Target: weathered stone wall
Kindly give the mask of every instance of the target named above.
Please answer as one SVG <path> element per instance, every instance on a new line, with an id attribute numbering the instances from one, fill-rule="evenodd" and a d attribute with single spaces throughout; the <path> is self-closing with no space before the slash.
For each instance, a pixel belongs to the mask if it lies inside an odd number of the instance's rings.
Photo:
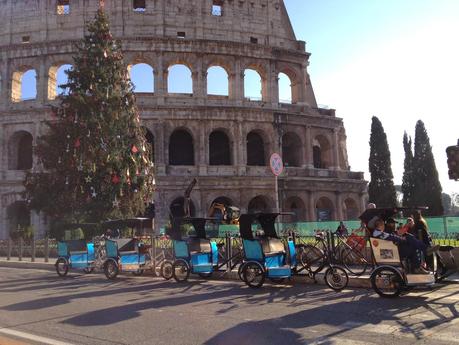
<path id="1" fill-rule="evenodd" d="M 105 7 L 110 19 L 114 35 L 121 40 L 127 65 L 145 62 L 153 68 L 155 92 L 138 94 L 137 99 L 143 122 L 153 135 L 154 139 L 157 191 L 155 198 L 158 227 L 167 220 L 171 202 L 180 196 L 193 177 L 199 178 L 191 197 L 198 215 L 205 215 L 212 201 L 223 195 L 246 212 L 252 198 L 261 197 L 270 209 L 275 210 L 274 179 L 268 166 L 247 166 L 247 135 L 254 131 L 263 138 L 264 160 L 268 163 L 271 152 L 280 152 L 288 140 L 294 146 L 285 146 L 284 157 L 293 156 L 295 161 L 280 178 L 280 200 L 282 209 L 298 209 L 298 220 L 316 220 L 318 210 L 327 204 L 333 218 L 343 220 L 349 207 L 363 210 L 366 196 L 366 184 L 362 174 L 348 171 L 345 133 L 342 120 L 336 117 L 333 110 L 318 109 L 307 70 L 309 54 L 305 50 L 304 42 L 296 41 L 283 2 L 270 0 L 224 0 L 221 16 L 211 16 L 212 0 L 146 0 L 145 12 L 133 12 L 131 1 L 105 0 Z M 11 160 L 17 149 L 14 139 L 21 130 L 30 133 L 35 143 L 45 128 L 43 121 L 50 116 L 48 105 L 58 102 L 54 90 L 56 69 L 63 64 L 71 64 L 74 45 L 84 34 L 84 23 L 92 19 L 97 8 L 96 0 L 71 0 L 69 14 L 57 16 L 55 0 L 0 0 L 0 238 L 5 237 L 9 226 L 7 207 L 21 198 L 23 171 L 15 170 Z M 193 138 L 194 164 L 185 166 L 171 165 L 169 161 L 169 143 L 171 134 L 177 129 L 185 129 Z M 185 64 L 192 71 L 193 91 L 191 95 L 167 93 L 168 67 L 178 63 Z M 222 130 L 230 141 L 231 165 L 209 165 L 209 137 L 213 130 Z M 228 74 L 229 96 L 207 96 L 207 69 L 212 66 L 221 66 Z M 244 98 L 244 71 L 247 67 L 256 70 L 262 78 L 262 100 L 255 101 Z M 20 74 L 33 68 L 37 74 L 37 98 L 20 101 Z M 278 76 L 280 72 L 287 74 L 292 83 L 292 104 L 279 104 Z M 45 218 L 34 214 L 32 221 L 40 234 L 46 227 Z M 322 147 L 321 158 L 324 166 L 314 168 L 314 145 Z M 177 38 L 177 32 L 186 32 L 185 38 Z M 251 44 L 251 38 L 259 41 Z"/>

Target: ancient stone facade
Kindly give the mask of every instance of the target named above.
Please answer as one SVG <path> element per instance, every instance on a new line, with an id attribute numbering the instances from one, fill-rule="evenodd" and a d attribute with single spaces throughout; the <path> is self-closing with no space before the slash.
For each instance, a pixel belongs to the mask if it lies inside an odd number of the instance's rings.
<path id="1" fill-rule="evenodd" d="M 142 62 L 152 67 L 153 92 L 137 93 L 137 99 L 142 118 L 155 152 L 157 192 L 155 196 L 157 227 L 164 224 L 172 207 L 181 202 L 184 190 L 194 176 L 199 180 L 191 196 L 193 214 L 203 216 L 215 199 L 233 204 L 246 211 L 275 209 L 274 178 L 268 165 L 271 153 L 280 151 L 287 166 L 279 181 L 280 209 L 295 211 L 297 220 L 338 219 L 354 218 L 365 206 L 366 185 L 363 174 L 349 171 L 346 150 L 346 137 L 342 119 L 336 117 L 333 110 L 318 108 L 307 70 L 309 54 L 305 50 L 305 43 L 296 39 L 283 2 L 278 0 L 105 0 L 105 9 L 110 19 L 113 35 L 121 40 L 126 62 L 130 67 Z M 84 36 L 85 22 L 92 19 L 99 5 L 97 0 L 0 0 L 0 239 L 7 236 L 9 228 L 29 217 L 21 199 L 22 181 L 26 170 L 34 167 L 32 148 L 45 129 L 44 122 L 50 116 L 49 105 L 56 103 L 56 73 L 60 66 L 72 63 L 75 42 Z M 184 94 L 168 92 L 168 75 L 172 65 L 183 64 L 191 71 L 192 93 Z M 221 66 L 228 76 L 228 96 L 207 95 L 207 71 L 214 66 Z M 251 99 L 244 95 L 244 76 L 247 69 L 256 71 L 261 79 L 261 99 Z M 287 75 L 291 83 L 291 102 L 287 104 L 279 102 L 278 73 Z M 23 96 L 22 81 L 31 70 L 36 77 L 36 93 L 29 99 Z M 31 213 L 30 220 L 39 235 L 46 229 L 46 217 Z"/>

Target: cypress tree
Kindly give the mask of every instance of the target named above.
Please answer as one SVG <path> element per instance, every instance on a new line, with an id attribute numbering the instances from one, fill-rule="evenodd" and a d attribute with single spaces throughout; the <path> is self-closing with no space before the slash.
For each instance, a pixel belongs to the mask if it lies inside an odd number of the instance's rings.
<path id="1" fill-rule="evenodd" d="M 403 194 L 403 198 L 402 205 L 405 207 L 409 207 L 414 206 L 412 201 L 413 187 L 414 182 L 413 180 L 414 176 L 413 175 L 413 160 L 414 160 L 412 148 L 412 140 L 410 136 L 409 138 L 405 131 L 403 138 L 403 145 L 405 154 L 404 165 L 404 171 L 401 190 Z"/>
<path id="2" fill-rule="evenodd" d="M 425 212 L 426 215 L 437 216 L 443 215 L 442 196 L 442 190 L 432 151 L 429 138 L 423 122 L 420 119 L 416 124 L 415 132 L 413 169 L 414 173 L 413 200 L 413 204 L 417 206 L 428 206 L 429 210 Z"/>
<path id="3" fill-rule="evenodd" d="M 371 179 L 368 189 L 369 197 L 369 201 L 376 204 L 379 207 L 392 207 L 397 205 L 396 198 L 396 192 L 393 180 L 393 175 L 391 165 L 390 153 L 387 141 L 387 137 L 385 133 L 382 125 L 379 119 L 375 115 L 372 119 L 370 141 L 370 147 L 369 168 Z"/>
<path id="4" fill-rule="evenodd" d="M 44 169 L 31 172 L 25 178 L 26 196 L 32 209 L 42 211 L 55 221 L 68 222 L 99 222 L 111 218 L 133 217 L 143 212 L 147 203 L 151 201 L 154 186 L 153 165 L 150 159 L 150 148 L 145 139 L 145 130 L 141 127 L 139 114 L 136 108 L 132 84 L 129 79 L 127 67 L 124 63 L 120 45 L 110 34 L 108 19 L 100 8 L 94 21 L 88 24 L 88 34 L 78 45 L 72 70 L 68 71 L 68 83 L 62 86 L 69 90 L 68 95 L 62 97 L 59 105 L 52 109 L 54 117 L 48 124 L 49 128 L 46 134 L 39 138 L 36 153 Z"/>

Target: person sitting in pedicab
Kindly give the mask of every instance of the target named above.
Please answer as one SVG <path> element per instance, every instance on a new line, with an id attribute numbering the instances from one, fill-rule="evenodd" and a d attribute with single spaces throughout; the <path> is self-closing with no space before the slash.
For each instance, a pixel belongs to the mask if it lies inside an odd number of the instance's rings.
<path id="1" fill-rule="evenodd" d="M 386 221 L 385 228 L 385 232 L 391 234 L 396 234 L 396 223 L 395 219 L 391 218 L 388 218 Z"/>
<path id="2" fill-rule="evenodd" d="M 413 269 L 413 273 L 422 274 L 429 273 L 421 268 L 421 262 L 420 257 L 418 254 L 419 251 L 426 251 L 426 246 L 422 242 L 418 240 L 412 235 L 408 233 L 403 236 L 400 236 L 395 233 L 390 233 L 386 232 L 386 225 L 382 219 L 375 220 L 375 228 L 372 234 L 372 237 L 377 238 L 384 240 L 388 240 L 394 242 L 398 246 L 399 250 L 400 257 L 404 258 L 409 260 L 411 264 Z"/>
<path id="3" fill-rule="evenodd" d="M 414 225 L 414 221 L 412 217 L 408 217 L 405 224 L 400 227 L 397 232 L 400 236 L 406 234 L 406 233 L 410 233 L 413 234 L 412 231 Z"/>

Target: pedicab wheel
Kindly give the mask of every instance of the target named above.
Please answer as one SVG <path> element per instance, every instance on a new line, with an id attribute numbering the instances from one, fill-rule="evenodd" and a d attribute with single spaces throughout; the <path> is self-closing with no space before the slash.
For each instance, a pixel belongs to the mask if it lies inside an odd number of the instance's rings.
<path id="1" fill-rule="evenodd" d="M 144 272 L 144 270 L 142 269 L 138 269 L 138 270 L 131 273 L 135 276 L 142 276 Z"/>
<path id="2" fill-rule="evenodd" d="M 67 261 L 63 258 L 59 258 L 56 262 L 55 266 L 57 274 L 62 277 L 66 276 L 68 272 L 69 268 Z"/>
<path id="3" fill-rule="evenodd" d="M 94 270 L 94 268 L 88 267 L 86 268 L 84 268 L 83 271 L 85 274 L 89 274 L 93 272 Z"/>
<path id="4" fill-rule="evenodd" d="M 345 247 L 341 252 L 340 257 L 340 261 L 344 266 L 352 275 L 359 276 L 365 273 L 368 267 L 368 263 L 365 259 L 362 254 L 358 253 L 353 249 Z"/>
<path id="5" fill-rule="evenodd" d="M 212 272 L 205 272 L 207 273 L 202 272 L 197 274 L 199 275 L 199 277 L 206 279 L 211 277 L 212 276 Z"/>
<path id="6" fill-rule="evenodd" d="M 245 281 L 244 278 L 243 271 L 245 264 L 246 263 L 241 263 L 238 268 L 238 276 L 241 281 Z"/>
<path id="7" fill-rule="evenodd" d="M 160 267 L 160 275 L 166 280 L 170 280 L 173 276 L 173 264 L 172 262 L 167 260 L 162 263 Z"/>
<path id="8" fill-rule="evenodd" d="M 325 265 L 325 256 L 323 250 L 313 245 L 308 244 L 303 247 L 300 254 L 300 261 L 303 267 L 306 267 L 308 271 L 314 274 L 322 270 Z"/>
<path id="9" fill-rule="evenodd" d="M 324 279 L 328 287 L 335 291 L 340 291 L 347 287 L 349 280 L 347 272 L 341 267 L 337 266 L 331 266 L 326 270 L 325 274 Z"/>
<path id="10" fill-rule="evenodd" d="M 172 268 L 172 270 L 173 278 L 178 282 L 183 282 L 187 280 L 190 274 L 190 268 L 188 264 L 185 260 L 181 259 L 174 261 Z"/>
<path id="11" fill-rule="evenodd" d="M 265 273 L 263 268 L 259 263 L 255 262 L 249 262 L 244 265 L 244 266 L 242 274 L 243 274 L 243 279 L 246 284 L 247 285 L 252 288 L 257 288 L 261 287 L 264 283 L 266 276 L 265 278 Z"/>
<path id="12" fill-rule="evenodd" d="M 370 278 L 372 287 L 376 293 L 382 297 L 393 298 L 399 296 L 403 288 L 404 284 L 403 279 L 400 274 L 395 268 L 389 267 L 379 267 L 374 270 Z"/>
<path id="13" fill-rule="evenodd" d="M 111 280 L 116 278 L 119 272 L 119 270 L 118 266 L 116 262 L 112 260 L 110 260 L 106 262 L 104 266 L 104 273 L 107 278 Z"/>

